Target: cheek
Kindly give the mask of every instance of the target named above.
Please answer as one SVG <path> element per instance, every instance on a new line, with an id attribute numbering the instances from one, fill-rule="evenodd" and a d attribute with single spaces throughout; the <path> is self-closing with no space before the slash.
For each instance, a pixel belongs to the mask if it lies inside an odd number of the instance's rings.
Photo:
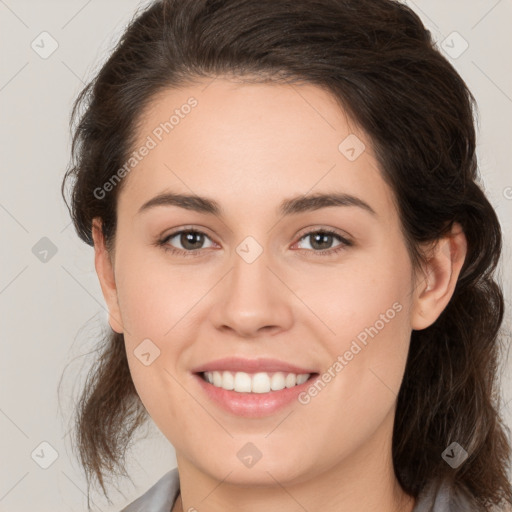
<path id="1" fill-rule="evenodd" d="M 308 429 L 313 433 L 322 430 L 322 436 L 317 436 L 318 450 L 329 454 L 335 446 L 348 451 L 367 442 L 393 412 L 403 376 L 409 343 L 410 333 L 405 287 L 396 285 L 393 281 L 385 280 L 377 286 L 370 280 L 345 289 L 347 293 L 341 295 L 336 307 L 332 305 L 327 321 L 337 334 L 324 336 L 328 357 L 321 378 L 323 383 L 316 388 L 311 386 L 303 398 L 306 410 L 310 406 L 317 414 L 307 414 Z M 318 425 L 318 417 L 322 418 L 322 426 Z"/>
<path id="2" fill-rule="evenodd" d="M 306 282 L 301 296 L 311 309 L 330 331 L 325 337 L 330 352 L 338 354 L 340 350 L 349 349 L 352 340 L 357 339 L 362 342 L 376 336 L 392 341 L 399 332 L 403 335 L 407 330 L 402 327 L 407 324 L 408 316 L 407 311 L 410 304 L 410 263 L 405 251 L 389 251 L 387 258 L 383 251 L 378 255 L 369 253 L 363 257 L 355 257 L 354 261 L 335 272 L 330 269 L 324 273 L 323 280 L 320 273 L 311 276 Z"/>
<path id="3" fill-rule="evenodd" d="M 410 338 L 411 329 L 409 320 L 411 275 L 410 261 L 404 248 L 395 250 L 391 247 L 387 252 L 381 250 L 380 257 L 372 256 L 367 262 L 352 266 L 348 272 L 341 272 L 337 278 L 333 274 L 321 292 L 310 293 L 308 305 L 312 305 L 331 332 L 325 335 L 323 343 L 329 356 L 324 370 L 336 375 L 332 380 L 332 389 L 342 402 L 351 407 L 353 413 L 363 419 L 366 414 L 379 415 L 374 408 L 372 412 L 365 410 L 367 403 L 380 402 L 383 406 L 382 412 L 391 406 L 398 392 L 403 376 Z"/>
<path id="4" fill-rule="evenodd" d="M 142 250 L 135 247 L 125 251 L 117 264 L 116 275 L 120 311 L 124 326 L 129 338 L 134 342 L 147 338 L 163 339 L 171 336 L 176 327 L 182 328 L 182 320 L 186 323 L 195 304 L 206 294 L 213 284 L 215 276 L 210 276 L 209 282 L 204 273 L 192 271 L 190 266 L 166 264 L 166 260 L 161 256 L 155 257 L 154 253 L 160 249 Z"/>
<path id="5" fill-rule="evenodd" d="M 191 428 L 194 421 L 187 412 L 192 410 L 193 404 L 191 404 L 190 398 L 183 386 L 178 383 L 178 377 L 168 360 L 168 349 L 147 367 L 133 354 L 128 356 L 131 376 L 139 398 L 149 414 L 152 420 L 167 437 L 174 440 L 179 439 L 180 433 L 183 429 Z"/>
<path id="6" fill-rule="evenodd" d="M 162 257 L 158 262 L 148 257 L 148 251 L 139 250 L 135 247 L 125 247 L 116 264 L 116 278 L 121 316 L 124 327 L 124 337 L 130 371 L 136 390 L 143 404 L 157 425 L 165 432 L 169 429 L 169 418 L 182 417 L 181 424 L 187 419 L 183 417 L 183 411 L 190 408 L 190 397 L 178 382 L 179 376 L 178 362 L 190 349 L 190 334 L 195 328 L 195 315 L 200 308 L 194 307 L 213 285 L 216 276 L 211 276 L 209 284 L 206 276 L 198 272 L 191 272 L 190 267 L 166 265 Z"/>

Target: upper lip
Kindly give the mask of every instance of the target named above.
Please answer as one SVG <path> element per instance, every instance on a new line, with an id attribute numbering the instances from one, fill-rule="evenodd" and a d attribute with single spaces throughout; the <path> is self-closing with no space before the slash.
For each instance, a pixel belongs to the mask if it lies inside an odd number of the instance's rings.
<path id="1" fill-rule="evenodd" d="M 201 365 L 191 370 L 194 373 L 199 373 L 213 371 L 227 371 L 253 373 L 262 372 L 285 372 L 297 374 L 306 374 L 315 373 L 313 370 L 291 364 L 287 362 L 270 358 L 246 359 L 238 357 L 225 357 L 227 358 L 218 359 Z"/>

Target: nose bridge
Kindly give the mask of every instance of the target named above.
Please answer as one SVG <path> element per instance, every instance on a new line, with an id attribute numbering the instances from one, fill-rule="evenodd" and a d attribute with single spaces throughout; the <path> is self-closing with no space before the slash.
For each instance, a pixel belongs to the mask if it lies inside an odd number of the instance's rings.
<path id="1" fill-rule="evenodd" d="M 269 293 L 272 286 L 271 280 L 272 274 L 268 268 L 270 264 L 268 251 L 263 248 L 253 237 L 248 237 L 236 247 L 233 257 L 233 268 L 230 285 L 234 293 L 244 293 L 248 296 L 251 294 Z"/>
<path id="2" fill-rule="evenodd" d="M 272 259 L 260 243 L 253 237 L 246 237 L 235 249 L 232 260 L 232 269 L 226 277 L 222 292 L 216 301 L 214 318 L 217 328 L 231 328 L 242 336 L 256 335 L 261 328 L 288 329 L 292 319 L 289 294 L 286 293 L 286 288 L 268 267 L 272 267 Z"/>

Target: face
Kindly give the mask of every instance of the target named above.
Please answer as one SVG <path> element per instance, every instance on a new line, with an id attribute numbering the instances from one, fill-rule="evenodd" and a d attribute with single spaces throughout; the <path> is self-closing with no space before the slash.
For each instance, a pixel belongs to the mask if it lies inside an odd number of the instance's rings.
<path id="1" fill-rule="evenodd" d="M 243 483 L 269 482 L 267 471 L 283 484 L 297 482 L 356 460 L 382 458 L 390 444 L 397 395 L 403 375 L 413 321 L 415 283 L 391 189 L 384 182 L 369 139 L 324 90 L 312 85 L 242 84 L 219 78 L 177 90 L 167 90 L 152 101 L 138 127 L 137 160 L 132 161 L 117 203 L 118 220 L 113 259 L 116 298 L 109 301 L 112 328 L 124 334 L 129 365 L 138 394 L 154 422 L 174 446 L 179 459 L 213 477 Z M 167 198 L 143 206 L 161 194 L 190 195 L 197 200 L 179 204 Z M 220 371 L 213 384 L 206 382 L 197 372 L 204 369 Z M 338 200 L 332 200 L 310 199 L 323 194 L 338 194 Z M 219 388 L 220 383 L 229 388 L 233 378 L 239 391 Z M 296 384 L 293 373 L 305 375 Z M 233 376 L 219 380 L 225 370 Z"/>

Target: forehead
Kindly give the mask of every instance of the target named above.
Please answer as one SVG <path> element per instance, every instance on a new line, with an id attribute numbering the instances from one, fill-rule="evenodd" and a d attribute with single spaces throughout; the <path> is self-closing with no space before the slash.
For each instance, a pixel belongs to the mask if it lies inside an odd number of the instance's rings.
<path id="1" fill-rule="evenodd" d="M 371 146 L 371 141 L 344 112 L 331 94 L 319 87 L 311 84 L 257 84 L 234 82 L 223 77 L 177 89 L 168 89 L 155 96 L 141 116 L 137 128 L 134 150 L 137 158 L 127 166 L 126 183 L 120 196 L 118 208 L 134 213 L 143 203 L 165 190 L 216 198 L 226 211 L 260 209 L 277 205 L 285 197 L 328 191 L 343 192 L 361 197 L 375 209 L 385 211 L 393 208 L 392 193 L 383 180 Z"/>

